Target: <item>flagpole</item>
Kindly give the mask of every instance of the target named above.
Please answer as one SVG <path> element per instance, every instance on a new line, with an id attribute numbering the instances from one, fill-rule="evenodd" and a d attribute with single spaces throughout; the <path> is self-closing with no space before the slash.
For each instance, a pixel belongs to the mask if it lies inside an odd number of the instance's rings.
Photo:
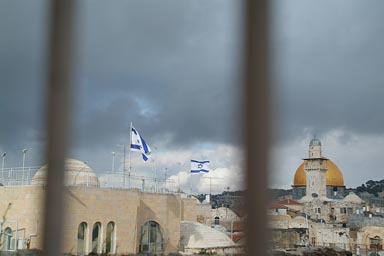
<path id="1" fill-rule="evenodd" d="M 129 164 L 128 179 L 128 186 L 130 189 L 130 178 L 132 166 L 131 163 L 131 153 L 132 137 L 132 130 L 133 124 L 131 121 L 130 126 L 130 137 L 129 152 Z"/>
<path id="2" fill-rule="evenodd" d="M 126 186 L 126 145 L 123 145 L 123 151 L 124 149 L 123 156 L 123 173 L 124 185 L 124 189 Z"/>

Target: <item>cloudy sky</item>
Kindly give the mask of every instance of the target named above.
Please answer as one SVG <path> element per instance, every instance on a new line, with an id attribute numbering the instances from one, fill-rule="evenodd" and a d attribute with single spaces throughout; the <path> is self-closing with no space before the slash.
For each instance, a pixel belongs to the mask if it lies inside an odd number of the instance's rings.
<path id="1" fill-rule="evenodd" d="M 363 183 L 369 179 L 384 179 L 381 162 L 384 145 L 384 101 L 384 74 L 382 70 L 384 62 L 384 30 L 381 10 L 384 6 L 383 1 L 345 1 L 275 1 L 273 12 L 273 31 L 274 73 L 273 77 L 275 84 L 274 105 L 276 110 L 275 123 L 276 132 L 272 155 L 274 174 L 272 180 L 276 186 L 289 186 L 292 181 L 292 173 L 301 162 L 300 158 L 307 155 L 307 146 L 311 137 L 316 134 L 323 144 L 323 154 L 334 161 L 343 172 L 346 186 L 355 186 Z"/>
<path id="2" fill-rule="evenodd" d="M 129 145 L 129 126 L 131 121 L 153 149 L 152 160 L 143 164 L 139 154 L 132 154 L 132 166 L 134 174 L 180 180 L 183 189 L 198 192 L 209 192 L 209 179 L 188 175 L 189 159 L 211 159 L 211 173 L 204 175 L 214 177 L 212 190 L 219 192 L 228 187 L 232 190 L 241 188 L 242 172 L 242 149 L 239 143 L 241 99 L 241 63 L 242 7 L 239 1 L 222 0 L 210 1 L 174 1 L 79 1 L 76 26 L 76 51 L 71 149 L 69 156 L 86 162 L 97 172 L 110 172 L 112 167 L 112 152 L 116 152 L 116 169 L 122 168 L 122 145 Z M 307 146 L 314 133 L 322 141 L 324 155 L 332 159 L 343 170 L 346 186 L 356 186 L 370 179 L 382 179 L 381 153 L 384 146 L 382 104 L 384 76 L 381 70 L 384 60 L 384 29 L 380 11 L 384 6 L 379 0 L 366 3 L 358 1 L 274 1 L 271 20 L 273 64 L 273 114 L 274 126 L 271 158 L 273 173 L 270 186 L 287 188 L 291 185 L 295 169 L 307 153 Z M 7 152 L 6 167 L 22 165 L 22 148 L 28 148 L 27 163 L 31 165 L 43 165 L 45 96 L 44 87 L 47 16 L 46 1 L 0 1 L 0 74 L 1 94 L 0 151 Z"/>

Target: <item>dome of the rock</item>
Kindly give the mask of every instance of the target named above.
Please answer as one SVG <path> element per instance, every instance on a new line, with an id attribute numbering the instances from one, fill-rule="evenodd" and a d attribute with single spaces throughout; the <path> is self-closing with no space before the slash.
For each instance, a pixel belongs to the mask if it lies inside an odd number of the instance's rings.
<path id="1" fill-rule="evenodd" d="M 329 186 L 344 186 L 344 182 L 343 175 L 341 171 L 335 163 L 330 160 L 327 160 L 327 167 L 328 169 L 326 173 L 326 185 Z M 304 170 L 304 161 L 297 169 L 295 173 L 294 178 L 293 187 L 297 187 L 306 186 L 306 174 Z"/>

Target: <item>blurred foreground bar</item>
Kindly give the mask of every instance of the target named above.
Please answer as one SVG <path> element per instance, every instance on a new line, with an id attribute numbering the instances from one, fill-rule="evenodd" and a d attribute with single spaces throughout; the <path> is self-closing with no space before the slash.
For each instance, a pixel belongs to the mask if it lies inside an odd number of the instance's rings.
<path id="1" fill-rule="evenodd" d="M 245 49 L 244 53 L 245 65 L 245 88 L 244 92 L 245 106 L 244 112 L 245 128 L 245 138 L 246 166 L 247 173 L 246 184 L 248 192 L 247 196 L 248 224 L 248 250 L 247 254 L 250 256 L 258 255 L 263 256 L 268 255 L 267 250 L 267 242 L 269 237 L 267 227 L 267 198 L 266 189 L 268 182 L 268 172 L 269 134 L 270 129 L 269 124 L 269 92 L 268 69 L 268 16 L 269 12 L 267 0 L 247 0 L 245 8 L 246 17 L 245 24 Z"/>
<path id="2" fill-rule="evenodd" d="M 50 168 L 50 172 L 48 172 L 48 183 L 46 192 L 44 230 L 44 255 L 50 256 L 61 254 L 63 215 L 64 161 L 68 144 L 67 146 L 70 115 L 70 102 L 72 77 L 71 73 L 72 69 L 72 58 L 73 50 L 72 46 L 73 36 L 74 14 L 74 0 L 55 0 L 50 2 L 50 26 L 48 48 L 48 69 L 47 90 L 47 126 L 48 140 L 46 148 L 46 152 L 47 162 Z"/>

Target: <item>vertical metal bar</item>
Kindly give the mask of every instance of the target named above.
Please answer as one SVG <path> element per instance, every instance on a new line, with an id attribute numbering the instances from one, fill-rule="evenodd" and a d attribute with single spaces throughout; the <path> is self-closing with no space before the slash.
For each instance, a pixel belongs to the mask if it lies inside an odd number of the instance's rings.
<path id="1" fill-rule="evenodd" d="M 124 183 L 124 188 L 126 188 L 126 147 L 124 144 L 123 148 L 124 146 L 124 158 L 123 156 L 124 160 L 123 167 Z"/>
<path id="2" fill-rule="evenodd" d="M 128 147 L 129 153 L 128 151 L 129 157 L 129 169 L 128 173 L 129 177 L 129 189 L 130 187 L 130 178 L 132 170 L 132 152 L 131 148 L 132 142 L 132 136 L 133 122 L 130 122 L 130 133 L 129 148 Z M 124 166 L 124 171 L 125 169 L 125 164 Z"/>
<path id="3" fill-rule="evenodd" d="M 267 200 L 266 189 L 268 181 L 267 175 L 268 165 L 269 141 L 269 108 L 268 79 L 268 51 L 267 47 L 268 43 L 268 0 L 247 0 L 245 8 L 246 15 L 245 26 L 245 50 L 244 54 L 245 62 L 245 92 L 244 96 L 245 102 L 244 118 L 245 128 L 245 145 L 247 174 L 246 183 L 248 194 L 247 193 L 248 221 L 248 255 L 258 255 L 262 256 L 267 255 L 267 243 L 269 238 L 267 226 L 267 217 L 266 213 L 267 205 Z"/>
<path id="4" fill-rule="evenodd" d="M 63 196 L 64 174 L 64 161 L 67 149 L 69 121 L 70 121 L 70 99 L 72 52 L 73 21 L 74 17 L 74 0 L 55 0 L 50 2 L 50 14 L 49 49 L 48 64 L 49 70 L 47 84 L 47 103 L 48 101 L 47 126 L 48 140 L 46 150 L 47 161 L 49 168 L 47 180 L 47 185 L 45 205 L 44 240 L 44 255 L 61 255 L 63 212 Z"/>
<path id="5" fill-rule="evenodd" d="M 112 172 L 114 175 L 115 171 L 115 157 L 116 153 L 114 152 L 112 152 Z"/>

